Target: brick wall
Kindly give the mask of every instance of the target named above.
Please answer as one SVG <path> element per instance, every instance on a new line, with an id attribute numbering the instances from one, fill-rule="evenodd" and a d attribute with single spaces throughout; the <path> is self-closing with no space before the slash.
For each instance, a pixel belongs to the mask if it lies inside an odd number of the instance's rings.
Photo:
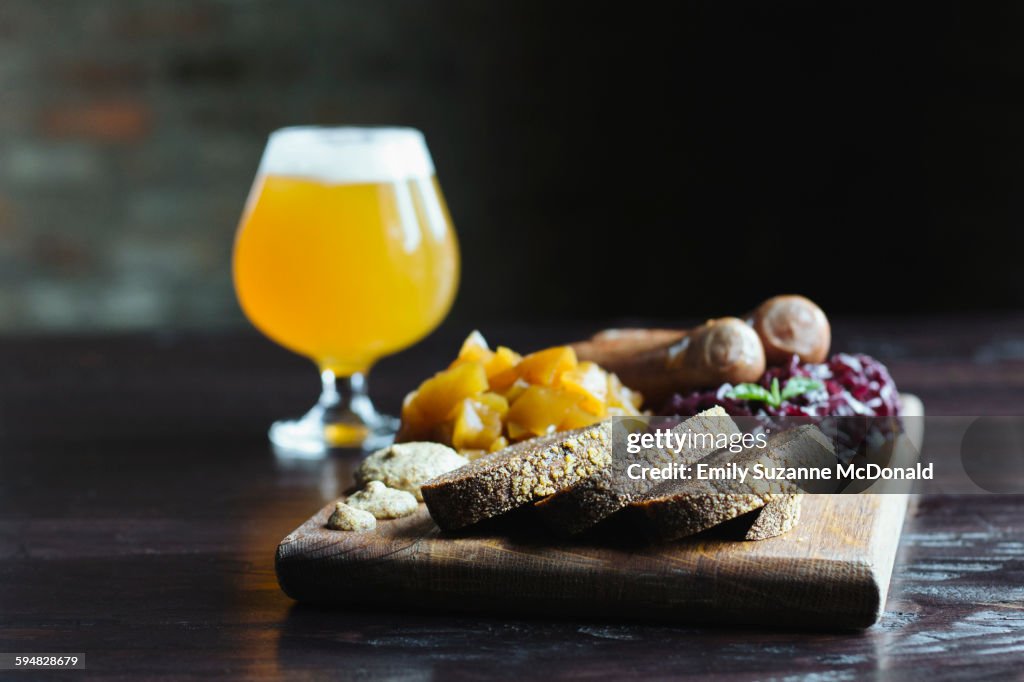
<path id="1" fill-rule="evenodd" d="M 236 324 L 242 321 L 230 285 L 229 258 L 234 229 L 268 131 L 294 123 L 387 123 L 415 125 L 425 130 L 446 187 L 459 187 L 475 174 L 484 154 L 481 95 L 495 87 L 489 79 L 509 46 L 488 44 L 479 28 L 497 20 L 477 3 L 256 1 L 202 0 L 4 0 L 0 5 L 0 330 L 81 328 L 96 329 Z M 487 194 L 448 194 L 460 220 L 480 220 L 486 211 Z M 446 34 L 447 50 L 435 49 Z"/>
<path id="2" fill-rule="evenodd" d="M 488 320 L 572 316 L 584 319 L 649 316 L 690 319 L 746 310 L 768 293 L 793 290 L 814 297 L 832 314 L 1020 308 L 1024 303 L 1024 279 L 1019 276 L 1022 139 L 1019 93 L 1024 71 L 1014 38 L 1021 19 L 1010 10 L 972 6 L 968 15 L 885 5 L 854 12 L 835 6 L 643 2 L 621 7 L 567 0 L 0 0 L 0 331 L 241 325 L 229 277 L 233 233 L 268 132 L 298 123 L 412 125 L 426 132 L 464 252 L 463 280 L 451 322 L 486 328 Z"/>

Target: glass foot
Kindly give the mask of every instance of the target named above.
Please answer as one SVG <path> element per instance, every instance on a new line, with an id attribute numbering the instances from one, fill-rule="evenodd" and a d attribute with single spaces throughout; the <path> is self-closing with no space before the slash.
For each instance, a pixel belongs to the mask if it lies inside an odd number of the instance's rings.
<path id="1" fill-rule="evenodd" d="M 270 428 L 269 437 L 279 454 L 297 457 L 320 457 L 332 449 L 359 448 L 370 451 L 389 446 L 393 441 L 400 423 L 397 418 L 377 412 L 365 391 L 365 378 L 361 373 L 340 379 L 342 391 L 337 390 L 339 381 L 330 370 L 321 372 L 324 388 L 320 400 L 306 415 L 296 420 L 284 420 L 276 422 Z"/>

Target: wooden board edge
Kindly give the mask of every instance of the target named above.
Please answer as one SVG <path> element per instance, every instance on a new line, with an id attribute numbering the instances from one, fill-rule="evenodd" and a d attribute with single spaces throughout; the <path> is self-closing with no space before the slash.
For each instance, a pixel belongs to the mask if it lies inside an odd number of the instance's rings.
<path id="1" fill-rule="evenodd" d="M 881 512 L 875 515 L 872 533 L 876 538 L 881 538 L 881 542 L 876 541 L 870 563 L 870 569 L 879 596 L 877 612 L 871 624 L 877 623 L 884 614 L 903 527 L 906 522 L 911 504 L 916 505 L 916 496 L 904 493 L 878 493 L 881 497 L 881 504 L 889 510 L 889 514 Z M 925 412 L 923 402 L 915 395 L 903 392 L 900 396 L 901 416 L 914 418 L 904 422 L 905 431 L 900 437 L 908 451 L 913 453 L 915 459 L 920 454 L 924 437 L 924 420 Z"/>
<path id="2" fill-rule="evenodd" d="M 875 515 L 873 533 L 876 538 L 873 555 L 870 560 L 870 570 L 878 597 L 877 609 L 870 625 L 876 624 L 884 613 L 896 557 L 904 524 L 906 519 L 909 495 L 903 494 L 882 494 L 882 504 L 888 508 L 888 513 L 881 512 Z"/>

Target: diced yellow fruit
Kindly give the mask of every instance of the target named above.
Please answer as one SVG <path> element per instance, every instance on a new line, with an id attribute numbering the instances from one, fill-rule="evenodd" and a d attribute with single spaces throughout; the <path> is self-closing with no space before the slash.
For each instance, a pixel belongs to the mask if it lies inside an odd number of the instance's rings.
<path id="1" fill-rule="evenodd" d="M 559 390 L 543 386 L 530 386 L 512 403 L 507 416 L 510 437 L 515 440 L 525 432 L 531 435 L 542 435 L 555 430 L 575 403 L 574 397 Z"/>
<path id="2" fill-rule="evenodd" d="M 491 379 L 515 368 L 522 358 L 519 354 L 504 346 L 499 346 L 485 365 L 485 370 L 489 379 Z"/>
<path id="3" fill-rule="evenodd" d="M 484 429 L 482 420 L 470 399 L 463 399 L 453 410 L 447 419 L 453 423 L 452 445 L 458 449 L 470 447 L 469 443 Z"/>
<path id="4" fill-rule="evenodd" d="M 496 411 L 489 408 L 485 405 L 477 403 L 475 408 L 483 424 L 483 429 L 478 437 L 474 441 L 479 447 L 486 448 L 496 439 L 502 436 L 504 425 L 503 416 Z"/>
<path id="5" fill-rule="evenodd" d="M 422 415 L 415 405 L 415 401 L 418 391 L 412 391 L 404 398 L 401 410 L 401 418 L 403 426 L 416 426 L 408 422 L 423 422 Z"/>
<path id="6" fill-rule="evenodd" d="M 505 448 L 510 443 L 559 430 L 568 430 L 590 425 L 607 416 L 639 415 L 640 395 L 623 386 L 616 376 L 608 373 L 592 362 L 579 363 L 572 348 L 567 346 L 549 348 L 523 357 L 506 347 L 491 351 L 482 335 L 474 330 L 464 342 L 455 361 L 445 370 L 425 381 L 403 401 L 401 427 L 397 438 L 402 441 L 421 440 L 447 443 L 472 459 Z"/>
<path id="7" fill-rule="evenodd" d="M 610 396 L 607 412 L 608 416 L 636 416 L 640 415 L 640 411 L 637 406 L 639 395 L 640 394 L 623 388 L 616 395 L 614 402 Z"/>
<path id="8" fill-rule="evenodd" d="M 410 392 L 404 397 L 402 405 L 403 405 L 403 409 L 412 403 L 416 398 L 418 394 L 418 389 Z"/>
<path id="9" fill-rule="evenodd" d="M 514 367 L 489 377 L 489 386 L 492 391 L 504 393 L 518 381 L 518 375 Z"/>
<path id="10" fill-rule="evenodd" d="M 445 419 L 462 399 L 474 396 L 487 390 L 488 384 L 482 365 L 474 363 L 468 363 L 453 367 L 437 374 L 423 383 L 418 390 L 418 394 L 411 402 L 428 421 L 439 422 Z"/>
<path id="11" fill-rule="evenodd" d="M 628 408 L 630 414 L 637 414 L 643 399 L 640 393 L 629 389 L 625 387 L 614 373 L 608 373 L 607 396 L 607 404 L 609 408 L 614 407 Z"/>
<path id="12" fill-rule="evenodd" d="M 451 419 L 435 424 L 432 428 L 429 437 L 423 440 L 448 444 L 453 443 L 454 423 Z"/>
<path id="13" fill-rule="evenodd" d="M 608 383 L 605 372 L 596 364 L 588 361 L 580 363 L 576 368 L 563 372 L 559 378 L 559 386 L 567 392 L 579 396 L 581 408 L 601 417 L 604 414 L 608 392 Z"/>
<path id="14" fill-rule="evenodd" d="M 465 340 L 461 347 L 457 358 L 451 363 L 450 367 L 454 367 L 460 365 L 468 363 L 478 363 L 484 365 L 490 362 L 494 354 L 490 349 L 485 339 L 479 331 L 474 330 Z"/>
<path id="15" fill-rule="evenodd" d="M 577 405 L 570 408 L 558 426 L 558 430 L 571 430 L 591 425 L 601 421 L 602 417 L 594 414 L 584 409 L 581 406 Z"/>
<path id="16" fill-rule="evenodd" d="M 486 406 L 497 413 L 504 418 L 509 409 L 509 401 L 503 396 L 497 393 L 490 392 L 486 392 L 474 398 L 474 400 Z"/>
<path id="17" fill-rule="evenodd" d="M 526 356 L 519 363 L 515 369 L 520 377 L 531 384 L 545 386 L 553 386 L 556 378 L 564 372 L 574 369 L 578 365 L 575 351 L 570 346 L 560 346 L 539 351 Z"/>
<path id="18" fill-rule="evenodd" d="M 517 379 L 504 391 L 504 395 L 510 405 L 522 395 L 525 390 L 529 388 L 530 384 L 521 379 Z"/>
<path id="19" fill-rule="evenodd" d="M 431 423 L 423 415 L 417 407 L 415 401 L 418 391 L 413 391 L 408 394 L 404 400 L 401 412 L 401 426 L 398 437 L 404 440 L 416 440 L 426 436 L 430 429 Z"/>
<path id="20" fill-rule="evenodd" d="M 624 388 L 616 374 L 609 372 L 607 375 L 607 402 L 609 407 L 621 407 L 621 393 Z"/>
<path id="21" fill-rule="evenodd" d="M 508 422 L 506 426 L 508 437 L 511 442 L 515 442 L 531 438 L 535 435 L 528 429 L 514 422 Z"/>
<path id="22" fill-rule="evenodd" d="M 460 349 L 459 357 L 463 357 L 481 350 L 489 350 L 489 345 L 479 330 L 473 330 L 464 341 Z"/>
<path id="23" fill-rule="evenodd" d="M 501 415 L 487 406 L 467 397 L 457 406 L 451 440 L 452 446 L 459 450 L 470 449 L 486 449 L 497 438 L 501 436 L 503 425 Z"/>

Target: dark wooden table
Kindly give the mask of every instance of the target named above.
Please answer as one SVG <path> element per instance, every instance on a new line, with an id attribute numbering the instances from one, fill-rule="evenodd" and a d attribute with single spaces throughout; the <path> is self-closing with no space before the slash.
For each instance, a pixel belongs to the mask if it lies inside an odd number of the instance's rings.
<path id="1" fill-rule="evenodd" d="M 861 633 L 818 633 L 652 626 L 614 621 L 545 620 L 371 611 L 328 611 L 296 606 L 276 587 L 273 553 L 279 539 L 347 485 L 356 457 L 341 455 L 314 463 L 275 458 L 264 435 L 271 419 L 300 412 L 314 401 L 318 381 L 311 367 L 248 331 L 69 338 L 11 338 L 0 341 L 0 652 L 86 652 L 89 677 L 170 679 L 217 675 L 251 679 L 390 678 L 406 680 L 537 676 L 577 680 L 627 676 L 785 679 L 846 680 L 865 676 L 988 679 L 1022 674 L 1024 662 L 1024 499 L 1010 496 L 925 497 L 905 528 L 888 604 L 880 625 Z M 1024 414 L 1024 316 L 842 321 L 836 325 L 837 348 L 870 352 L 887 362 L 902 389 L 921 395 L 931 415 Z M 446 328 L 406 354 L 384 361 L 371 382 L 381 405 L 395 411 L 402 394 L 451 355 L 465 329 Z M 563 324 L 484 329 L 495 340 L 525 349 L 584 336 L 595 324 Z M 46 673 L 16 673 L 19 680 Z"/>

